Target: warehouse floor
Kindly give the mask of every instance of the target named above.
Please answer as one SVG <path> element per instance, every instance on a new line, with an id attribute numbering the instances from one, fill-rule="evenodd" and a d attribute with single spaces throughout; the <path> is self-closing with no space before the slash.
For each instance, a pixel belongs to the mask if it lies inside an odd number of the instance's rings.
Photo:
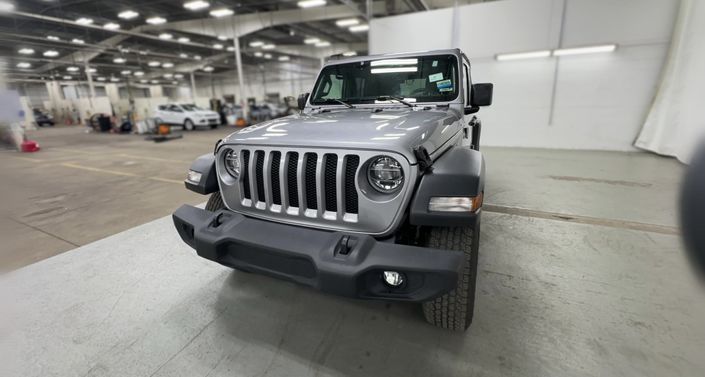
<path id="1" fill-rule="evenodd" d="M 641 153 L 581 152 L 486 148 L 488 180 L 481 238 L 476 317 L 467 333 L 451 333 L 425 325 L 416 305 L 359 301 L 325 295 L 295 284 L 231 270 L 201 259 L 179 240 L 168 216 L 9 273 L 0 286 L 3 301 L 14 303 L 0 312 L 1 350 L 0 376 L 288 376 L 311 375 L 465 376 L 470 375 L 564 376 L 627 375 L 656 376 L 701 375 L 705 362 L 704 297 L 688 267 L 678 236 L 675 205 L 682 167 L 674 160 Z M 188 134 L 184 140 L 146 149 L 135 139 L 78 149 L 91 154 L 80 160 L 45 157 L 43 162 L 26 162 L 27 175 L 54 174 L 65 196 L 101 181 L 105 190 L 82 209 L 84 215 L 33 227 L 54 235 L 75 234 L 76 245 L 93 241 L 78 230 L 69 230 L 72 221 L 83 218 L 84 227 L 124 225 L 123 229 L 168 213 L 182 203 L 201 203 L 205 198 L 185 193 L 179 183 L 190 159 L 210 148 L 220 131 Z M 118 155 L 133 155 L 134 164 L 115 165 L 112 158 Z M 66 167 L 67 161 L 90 169 Z M 121 200 L 111 201 L 111 196 L 121 193 Z M 55 169 L 39 167 L 44 161 Z"/>

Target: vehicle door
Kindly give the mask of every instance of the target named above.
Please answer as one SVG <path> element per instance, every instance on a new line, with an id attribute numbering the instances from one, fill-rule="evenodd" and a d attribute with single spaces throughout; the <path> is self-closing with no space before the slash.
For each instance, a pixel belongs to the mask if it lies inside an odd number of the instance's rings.
<path id="1" fill-rule="evenodd" d="M 183 124 L 185 120 L 185 113 L 182 107 L 178 105 L 169 105 L 168 109 L 170 114 L 170 121 L 168 121 L 172 124 Z"/>

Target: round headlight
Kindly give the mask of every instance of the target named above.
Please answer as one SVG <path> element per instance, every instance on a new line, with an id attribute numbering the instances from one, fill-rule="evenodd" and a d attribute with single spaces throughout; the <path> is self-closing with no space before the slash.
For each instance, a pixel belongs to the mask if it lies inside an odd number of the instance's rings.
<path id="1" fill-rule="evenodd" d="M 238 178 L 241 170 L 239 156 L 234 150 L 230 149 L 224 153 L 224 162 L 225 170 L 234 178 Z"/>
<path id="2" fill-rule="evenodd" d="M 382 156 L 374 159 L 369 165 L 368 176 L 369 183 L 377 190 L 383 193 L 390 193 L 402 186 L 404 178 L 401 165 L 398 161 L 391 157 L 386 156 Z"/>

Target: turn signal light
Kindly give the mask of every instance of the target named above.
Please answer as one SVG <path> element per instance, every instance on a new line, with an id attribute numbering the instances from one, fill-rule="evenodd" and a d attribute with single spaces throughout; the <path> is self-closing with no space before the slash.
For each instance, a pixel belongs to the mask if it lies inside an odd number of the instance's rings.
<path id="1" fill-rule="evenodd" d="M 481 192 L 478 196 L 472 197 L 433 197 L 430 199 L 428 208 L 430 212 L 475 212 L 482 206 L 483 200 L 483 195 Z"/>

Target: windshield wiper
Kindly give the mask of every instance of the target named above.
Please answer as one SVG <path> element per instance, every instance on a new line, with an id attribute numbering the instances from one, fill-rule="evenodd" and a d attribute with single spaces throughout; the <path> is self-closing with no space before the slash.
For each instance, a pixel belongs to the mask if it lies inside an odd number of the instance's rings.
<path id="1" fill-rule="evenodd" d="M 339 99 L 334 99 L 330 98 L 324 100 L 323 103 L 326 104 L 336 103 L 341 104 L 347 107 L 348 108 L 355 108 L 355 106 L 343 101 Z"/>
<path id="2" fill-rule="evenodd" d="M 407 106 L 412 108 L 416 106 L 416 105 L 404 100 L 404 98 L 399 96 L 380 96 L 375 99 L 378 101 L 385 101 L 394 100 Z"/>

